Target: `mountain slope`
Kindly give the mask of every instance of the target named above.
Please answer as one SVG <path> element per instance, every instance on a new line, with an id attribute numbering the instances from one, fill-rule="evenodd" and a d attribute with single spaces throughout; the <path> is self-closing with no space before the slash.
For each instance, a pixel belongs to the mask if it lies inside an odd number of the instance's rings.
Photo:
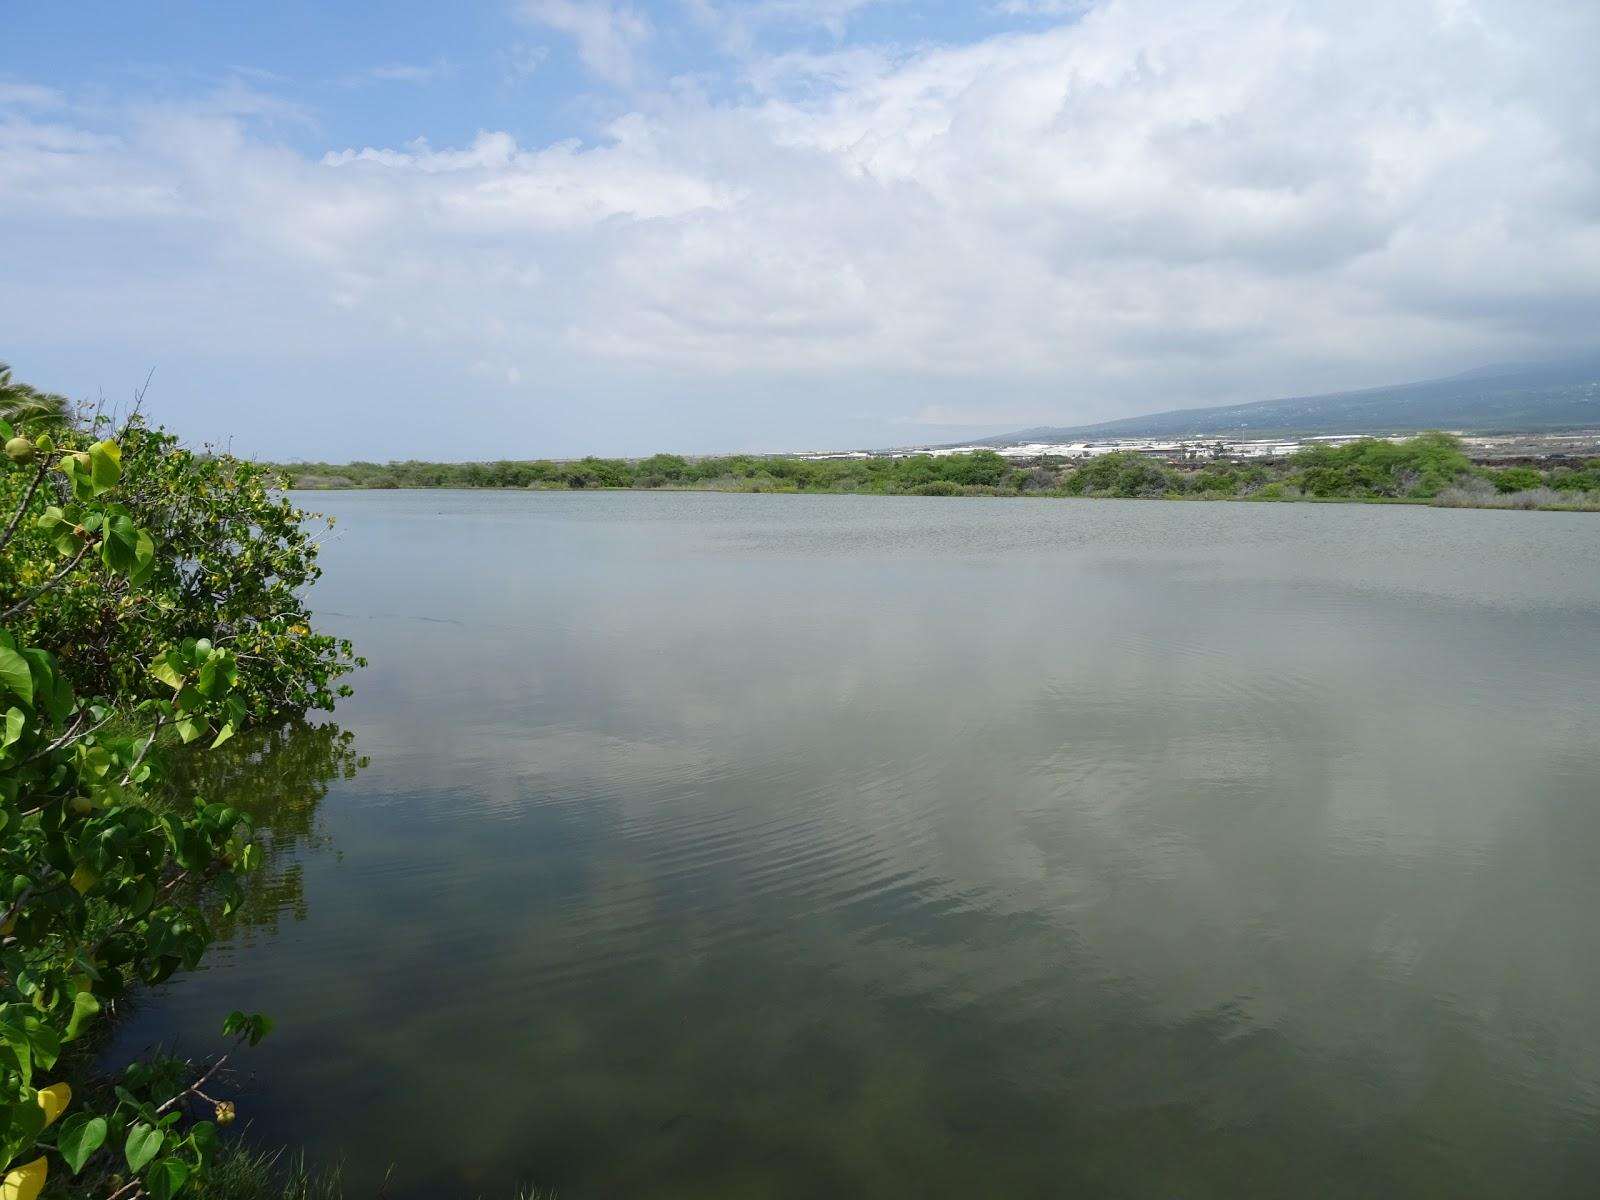
<path id="1" fill-rule="evenodd" d="M 1259 436 L 1411 432 L 1435 428 L 1471 432 L 1528 432 L 1600 427 L 1600 360 L 1599 356 L 1556 364 L 1486 367 L 1447 378 L 1354 391 L 1262 401 L 1245 404 L 1165 412 L 1076 427 L 1042 427 L 984 440 L 989 445 L 1127 437 L 1180 437 L 1209 434 Z"/>

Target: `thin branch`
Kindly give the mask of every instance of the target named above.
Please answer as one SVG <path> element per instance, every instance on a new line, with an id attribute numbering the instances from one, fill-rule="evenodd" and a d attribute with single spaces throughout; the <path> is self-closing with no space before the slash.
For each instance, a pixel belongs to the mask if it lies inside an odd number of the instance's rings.
<path id="1" fill-rule="evenodd" d="M 91 548 L 91 544 L 86 541 L 77 554 L 54 575 L 25 596 L 11 607 L 0 612 L 0 619 L 6 619 L 28 608 L 37 598 L 53 588 L 73 570 L 75 569 Z"/>
<path id="2" fill-rule="evenodd" d="M 210 1078 L 228 1060 L 228 1054 L 223 1054 L 182 1092 L 158 1106 L 156 1110 L 158 1114 L 168 1111 L 192 1094 L 198 1094 L 209 1100 L 200 1090 L 202 1085 L 206 1083 Z"/>
<path id="3" fill-rule="evenodd" d="M 148 736 L 135 759 L 126 772 L 121 781 L 124 786 L 130 783 L 132 776 L 145 759 L 165 721 L 164 715 L 158 715 L 156 720 Z"/>
<path id="4" fill-rule="evenodd" d="M 31 501 L 51 468 L 48 456 L 44 456 L 34 477 L 21 500 L 3 535 L 0 535 L 0 550 L 12 540 Z"/>
<path id="5" fill-rule="evenodd" d="M 190 871 L 184 870 L 164 884 L 158 893 L 152 906 L 163 903 L 170 898 L 189 877 Z"/>
<path id="6" fill-rule="evenodd" d="M 47 885 L 36 881 L 27 885 L 0 920 L 0 927 L 4 926 L 20 915 L 22 908 L 32 898 L 39 895 L 47 895 L 67 885 L 69 881 L 65 876 Z M 9 936 L 4 940 L 8 943 L 15 940 L 13 936 Z"/>
<path id="7" fill-rule="evenodd" d="M 18 915 L 27 901 L 31 899 L 36 890 L 36 884 L 29 883 L 7 911 L 4 918 L 0 918 L 0 927 L 7 925 Z"/>
<path id="8" fill-rule="evenodd" d="M 103 717 L 88 728 L 83 728 L 83 718 L 88 717 L 91 711 L 83 707 L 78 707 L 77 713 L 68 727 L 67 731 L 41 750 L 35 750 L 17 766 L 26 766 L 52 754 L 63 747 L 79 738 L 86 738 L 110 721 L 110 713 Z"/>
<path id="9" fill-rule="evenodd" d="M 141 412 L 147 391 L 153 378 L 155 368 L 152 366 L 143 384 L 135 391 L 133 405 L 127 415 L 122 428 L 115 439 L 120 445 L 124 440 L 129 430 Z"/>

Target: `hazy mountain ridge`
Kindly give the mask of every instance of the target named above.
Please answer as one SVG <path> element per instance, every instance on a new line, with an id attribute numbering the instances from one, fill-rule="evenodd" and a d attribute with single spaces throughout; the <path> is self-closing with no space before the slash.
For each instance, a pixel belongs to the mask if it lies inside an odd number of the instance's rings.
<path id="1" fill-rule="evenodd" d="M 1261 436 L 1414 432 L 1427 429 L 1445 429 L 1476 433 L 1531 432 L 1600 427 L 1600 355 L 1557 364 L 1513 364 L 1480 368 L 1450 377 L 1360 390 L 1157 413 L 1082 426 L 1033 428 L 982 440 L 976 444 L 994 445 L 1128 437 L 1164 438 L 1222 434 Z"/>

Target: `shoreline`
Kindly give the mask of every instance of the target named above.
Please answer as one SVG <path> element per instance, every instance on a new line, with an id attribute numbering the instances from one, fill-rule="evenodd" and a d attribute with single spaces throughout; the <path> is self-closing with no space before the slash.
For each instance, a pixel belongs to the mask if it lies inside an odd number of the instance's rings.
<path id="1" fill-rule="evenodd" d="M 942 495 L 907 492 L 756 487 L 736 488 L 667 486 L 657 487 L 596 487 L 572 488 L 561 485 L 532 486 L 443 484 L 439 485 L 396 485 L 370 484 L 322 485 L 297 483 L 284 490 L 309 494 L 367 492 L 493 492 L 580 494 L 687 494 L 831 497 L 859 496 L 863 497 L 924 500 L 1013 499 L 1032 501 L 1088 501 L 1125 500 L 1194 503 L 1349 505 L 1391 506 L 1488 511 L 1551 512 L 1600 512 L 1600 500 L 1590 504 L 1539 504 L 1442 502 L 1436 497 L 1285 496 L 1168 494 L 1127 496 L 1049 492 L 1010 492 L 997 489 Z"/>
<path id="2" fill-rule="evenodd" d="M 1397 441 L 1366 438 L 1339 445 L 1319 445 L 1268 460 L 1186 452 L 1180 456 L 1126 449 L 1087 457 L 1042 456 L 1022 461 L 983 449 L 944 454 L 837 459 L 737 456 L 691 459 L 663 453 L 643 459 L 511 460 L 482 463 L 373 462 L 284 464 L 272 468 L 297 488 L 320 490 L 463 487 L 468 489 L 689 491 L 751 493 L 1130 498 L 1304 502 L 1422 503 L 1435 506 L 1600 511 L 1600 457 L 1488 466 L 1468 458 L 1458 437 L 1435 432 Z"/>

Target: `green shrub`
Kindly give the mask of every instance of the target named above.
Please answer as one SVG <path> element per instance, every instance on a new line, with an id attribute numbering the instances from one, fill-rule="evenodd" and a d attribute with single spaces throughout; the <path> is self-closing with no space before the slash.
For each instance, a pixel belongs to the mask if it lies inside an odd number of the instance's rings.
<path id="1" fill-rule="evenodd" d="M 208 637 L 234 654 L 240 673 L 236 694 L 256 720 L 307 709 L 329 709 L 344 690 L 337 681 L 360 664 L 349 642 L 314 632 L 303 595 L 320 574 L 317 536 L 332 526 L 298 510 L 279 489 L 283 481 L 272 469 L 225 455 L 198 454 L 180 445 L 175 436 L 135 419 L 120 434 L 119 504 L 162 550 L 138 588 L 114 573 L 76 572 L 65 578 L 13 621 L 13 634 L 21 641 L 58 648 L 72 686 L 82 693 L 144 698 L 154 694 L 145 666 L 150 646 Z M 50 573 L 57 549 L 51 532 L 24 520 L 0 564 L 0 589 L 30 586 Z M 15 511 L 30 483 L 26 472 L 0 472 L 0 510 Z M 52 435 L 61 454 L 83 453 L 96 437 L 95 431 L 59 426 Z M 28 511 L 35 516 L 48 502 L 66 503 L 65 481 L 52 478 L 28 496 Z"/>
<path id="2" fill-rule="evenodd" d="M 1072 494 L 1115 496 L 1119 497 L 1160 496 L 1172 489 L 1172 480 L 1160 464 L 1137 452 L 1113 452 L 1093 458 L 1075 472 L 1067 485 Z"/>
<path id="3" fill-rule="evenodd" d="M 1559 468 L 1551 472 L 1548 482 L 1549 487 L 1556 491 L 1573 492 L 1589 492 L 1600 491 L 1600 472 L 1591 470 L 1579 471 L 1568 468 Z"/>
<path id="4" fill-rule="evenodd" d="M 1448 434 L 1431 432 L 1398 442 L 1365 438 L 1337 447 L 1322 445 L 1305 448 L 1290 458 L 1292 484 L 1317 497 L 1431 497 L 1472 469 L 1457 440 Z"/>
<path id="5" fill-rule="evenodd" d="M 135 1061 L 105 1082 L 91 1055 L 69 1048 L 109 1005 L 134 989 L 196 967 L 213 939 L 212 918 L 236 912 L 264 852 L 242 811 L 216 802 L 155 800 L 166 764 L 157 739 L 168 732 L 185 746 L 220 746 L 255 713 L 332 702 L 333 681 L 355 661 L 347 648 L 294 626 L 305 619 L 294 590 L 314 577 L 314 549 L 302 532 L 302 514 L 269 493 L 266 472 L 235 460 L 191 455 L 136 421 L 115 437 L 101 418 L 80 429 L 56 414 L 30 412 L 25 430 L 0 422 L 8 452 L 0 464 L 0 883 L 0 1195 L 32 1200 L 50 1177 L 75 1176 L 77 1193 L 168 1199 L 194 1190 L 212 1166 L 232 1105 L 201 1092 L 214 1068 L 159 1058 Z M 265 1017 L 235 1012 L 223 1020 L 223 1031 L 253 1045 L 271 1028 Z"/>
<path id="6" fill-rule="evenodd" d="M 1525 466 L 1514 466 L 1492 471 L 1490 477 L 1499 493 L 1510 493 L 1539 487 L 1545 482 L 1542 473 L 1533 467 Z"/>

